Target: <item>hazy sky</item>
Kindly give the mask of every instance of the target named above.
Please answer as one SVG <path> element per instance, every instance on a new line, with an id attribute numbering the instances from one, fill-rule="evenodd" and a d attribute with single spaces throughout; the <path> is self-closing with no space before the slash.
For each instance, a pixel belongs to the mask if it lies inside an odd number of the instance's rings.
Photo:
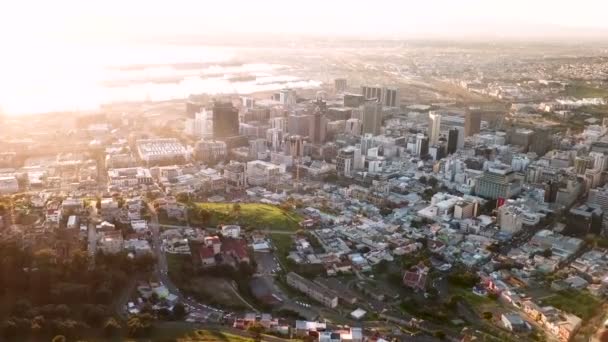
<path id="1" fill-rule="evenodd" d="M 60 0 L 16 1 L 5 0 L 0 5 L 0 37 L 6 42 L 55 38 L 100 39 L 118 39 L 127 37 L 180 34 L 259 33 L 289 33 L 407 37 L 434 36 L 447 37 L 470 36 L 538 36 L 544 34 L 559 35 L 565 32 L 575 32 L 579 34 L 600 35 L 603 30 L 608 29 L 608 1 L 604 0 L 384 0 L 377 1 L 341 0 L 304 0 L 300 1 L 278 0 L 170 0 Z"/>

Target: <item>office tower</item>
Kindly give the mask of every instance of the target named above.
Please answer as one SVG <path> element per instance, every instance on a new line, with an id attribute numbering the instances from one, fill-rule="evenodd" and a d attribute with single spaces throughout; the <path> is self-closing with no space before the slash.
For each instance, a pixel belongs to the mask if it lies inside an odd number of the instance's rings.
<path id="1" fill-rule="evenodd" d="M 475 190 L 477 196 L 492 199 L 507 199 L 517 195 L 521 192 L 522 187 L 521 180 L 517 178 L 515 172 L 508 166 L 499 165 L 491 167 L 483 173 L 483 175 L 477 179 Z"/>
<path id="2" fill-rule="evenodd" d="M 605 234 L 608 230 L 608 185 L 601 188 L 597 188 L 589 190 L 589 193 L 587 201 L 588 204 L 599 206 L 603 210 L 606 215 L 604 215 L 602 226 L 603 226 L 603 231 Z"/>
<path id="3" fill-rule="evenodd" d="M 592 160 L 589 159 L 591 158 L 585 157 L 576 157 L 574 164 L 575 170 L 578 175 L 584 175 L 587 169 L 591 164 L 592 166 Z"/>
<path id="4" fill-rule="evenodd" d="M 267 140 L 270 145 L 272 151 L 277 152 L 275 151 L 280 151 L 282 147 L 283 135 L 283 131 L 279 129 L 273 128 L 271 128 L 267 130 Z"/>
<path id="5" fill-rule="evenodd" d="M 591 163 L 593 168 L 601 171 L 605 171 L 608 165 L 608 157 L 603 153 L 595 152 L 591 152 L 590 151 L 589 156 L 591 159 Z"/>
<path id="6" fill-rule="evenodd" d="M 347 87 L 347 80 L 344 78 L 338 78 L 334 80 L 334 89 L 336 93 L 342 93 L 346 91 Z"/>
<path id="7" fill-rule="evenodd" d="M 365 97 L 364 95 L 356 94 L 345 93 L 343 99 L 343 105 L 346 107 L 351 107 L 355 108 L 361 106 L 365 101 Z"/>
<path id="8" fill-rule="evenodd" d="M 399 99 L 399 93 L 398 88 L 388 87 L 384 88 L 383 87 L 382 96 L 382 103 L 384 106 L 391 107 L 398 107 L 400 106 Z"/>
<path id="9" fill-rule="evenodd" d="M 477 111 L 467 111 L 465 114 L 465 118 L 464 129 L 465 137 L 471 136 L 480 132 L 481 124 L 481 113 Z"/>
<path id="10" fill-rule="evenodd" d="M 288 125 L 287 126 L 288 119 L 285 117 L 274 117 L 269 119 L 270 128 L 283 130 L 282 131 L 287 133 L 287 129 Z"/>
<path id="11" fill-rule="evenodd" d="M 458 138 L 457 149 L 461 149 L 464 148 L 465 139 L 464 128 L 462 127 L 457 127 L 458 133 Z"/>
<path id="12" fill-rule="evenodd" d="M 382 120 L 382 105 L 375 101 L 368 101 L 361 107 L 362 123 L 362 133 L 370 133 L 378 136 L 381 132 Z"/>
<path id="13" fill-rule="evenodd" d="M 289 142 L 289 152 L 291 156 L 295 159 L 297 158 L 301 158 L 304 154 L 303 137 L 298 135 L 293 135 L 288 138 Z"/>
<path id="14" fill-rule="evenodd" d="M 360 136 L 362 131 L 362 128 L 361 119 L 352 118 L 347 120 L 346 120 L 344 133 L 355 136 Z"/>
<path id="15" fill-rule="evenodd" d="M 432 158 L 432 159 L 436 161 L 440 160 L 444 158 L 446 154 L 446 148 L 445 144 L 438 144 L 429 147 L 429 154 Z"/>
<path id="16" fill-rule="evenodd" d="M 350 176 L 354 168 L 355 150 L 354 146 L 341 149 L 338 153 L 338 155 L 336 158 L 336 170 L 339 175 L 346 176 Z"/>
<path id="17" fill-rule="evenodd" d="M 225 142 L 221 141 L 206 140 L 202 140 L 197 142 L 194 149 L 194 155 L 196 159 L 203 162 L 212 164 L 221 160 L 225 159 L 227 155 L 227 146 Z"/>
<path id="18" fill-rule="evenodd" d="M 249 157 L 255 159 L 264 159 L 263 155 L 267 150 L 267 143 L 265 139 L 253 139 L 249 141 Z"/>
<path id="19" fill-rule="evenodd" d="M 310 116 L 310 120 L 309 135 L 310 139 L 313 144 L 321 144 L 325 142 L 327 129 L 327 123 L 328 121 L 325 115 L 322 111 L 317 111 L 312 115 Z"/>
<path id="20" fill-rule="evenodd" d="M 332 107 L 327 109 L 327 116 L 331 121 L 342 120 L 347 120 L 351 118 L 352 116 L 352 108 L 336 107 Z"/>
<path id="21" fill-rule="evenodd" d="M 458 148 L 459 143 L 458 138 L 459 140 L 460 130 L 456 128 L 451 128 L 448 132 L 447 154 L 452 154 L 456 152 Z"/>
<path id="22" fill-rule="evenodd" d="M 528 151 L 536 153 L 539 157 L 545 155 L 552 147 L 553 142 L 552 139 L 552 132 L 550 129 L 542 128 L 535 128 L 532 137 L 530 146 Z"/>
<path id="23" fill-rule="evenodd" d="M 378 86 L 361 86 L 361 94 L 364 96 L 365 100 L 375 99 L 379 101 L 381 101 L 382 97 L 382 88 Z"/>
<path id="24" fill-rule="evenodd" d="M 213 121 L 211 112 L 207 111 L 203 108 L 200 112 L 195 114 L 194 118 L 190 118 L 186 119 L 185 126 L 185 134 L 198 138 L 208 138 L 212 137 L 213 131 Z"/>
<path id="25" fill-rule="evenodd" d="M 415 154 L 421 157 L 428 155 L 429 149 L 429 138 L 423 134 L 419 133 L 416 137 Z"/>
<path id="26" fill-rule="evenodd" d="M 287 117 L 287 132 L 292 135 L 300 135 L 305 137 L 310 135 L 310 127 L 311 115 L 306 115 L 294 114 Z"/>
<path id="27" fill-rule="evenodd" d="M 200 103 L 198 103 L 191 101 L 187 101 L 186 104 L 186 116 L 189 118 L 194 118 L 195 114 L 200 112 L 204 107 L 204 105 Z"/>
<path id="28" fill-rule="evenodd" d="M 219 139 L 237 136 L 239 135 L 239 122 L 238 109 L 233 106 L 231 102 L 215 102 L 213 109 L 213 135 L 214 139 Z"/>
<path id="29" fill-rule="evenodd" d="M 297 98 L 295 90 L 288 88 L 280 90 L 279 95 L 279 102 L 284 105 L 287 106 L 294 106 L 296 103 Z"/>
<path id="30" fill-rule="evenodd" d="M 429 111 L 429 142 L 432 146 L 438 143 L 440 133 L 441 121 L 441 114 L 437 113 L 433 111 Z"/>

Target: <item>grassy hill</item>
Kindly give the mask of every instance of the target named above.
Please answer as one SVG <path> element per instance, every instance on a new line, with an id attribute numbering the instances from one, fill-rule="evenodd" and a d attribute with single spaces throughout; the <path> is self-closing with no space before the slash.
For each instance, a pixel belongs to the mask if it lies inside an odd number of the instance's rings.
<path id="1" fill-rule="evenodd" d="M 261 230 L 282 231 L 296 231 L 299 227 L 299 223 L 302 219 L 298 214 L 273 205 L 257 203 L 239 203 L 237 207 L 232 203 L 196 203 L 196 211 L 203 209 L 209 213 L 209 218 L 206 224 L 209 226 L 215 226 L 219 224 L 236 224 Z M 193 220 L 196 221 L 200 215 L 194 215 Z"/>

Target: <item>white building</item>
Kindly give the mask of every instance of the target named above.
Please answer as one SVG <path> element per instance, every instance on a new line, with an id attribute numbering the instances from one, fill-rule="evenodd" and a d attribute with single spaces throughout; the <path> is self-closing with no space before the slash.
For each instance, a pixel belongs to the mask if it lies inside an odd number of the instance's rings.
<path id="1" fill-rule="evenodd" d="M 258 160 L 254 160 L 247 163 L 246 171 L 247 177 L 247 181 L 249 185 L 254 186 L 265 185 L 276 181 L 282 172 L 282 168 L 272 163 Z"/>
<path id="2" fill-rule="evenodd" d="M 287 106 L 294 106 L 296 103 L 297 98 L 295 90 L 287 88 L 288 89 L 284 89 L 280 90 L 279 95 L 279 102 L 284 105 Z"/>
<path id="3" fill-rule="evenodd" d="M 173 162 L 177 159 L 181 159 L 188 160 L 188 153 L 185 147 L 175 138 L 163 138 L 161 139 L 143 139 L 137 140 L 137 149 L 140 159 L 147 164 L 151 164 L 167 162 Z"/>
<path id="4" fill-rule="evenodd" d="M 440 134 L 441 126 L 441 114 L 437 113 L 433 111 L 429 111 L 429 144 L 432 145 L 436 145 L 438 142 Z"/>

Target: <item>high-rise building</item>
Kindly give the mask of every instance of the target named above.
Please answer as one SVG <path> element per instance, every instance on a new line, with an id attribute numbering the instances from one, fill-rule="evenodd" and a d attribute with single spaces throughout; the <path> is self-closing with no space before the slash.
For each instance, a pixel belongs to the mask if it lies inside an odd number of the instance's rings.
<path id="1" fill-rule="evenodd" d="M 400 106 L 399 97 L 399 93 L 398 88 L 391 87 L 387 87 L 382 89 L 382 103 L 384 106 L 391 107 L 398 107 Z"/>
<path id="2" fill-rule="evenodd" d="M 305 137 L 310 135 L 310 128 L 311 124 L 310 123 L 312 119 L 311 115 L 292 114 L 287 117 L 287 133 L 294 135 L 300 135 Z"/>
<path id="3" fill-rule="evenodd" d="M 194 155 L 196 159 L 205 163 L 214 163 L 225 159 L 227 155 L 227 146 L 225 142 L 221 141 L 203 140 L 197 142 L 194 149 Z"/>
<path id="4" fill-rule="evenodd" d="M 361 94 L 364 96 L 365 100 L 377 99 L 375 100 L 380 101 L 382 100 L 382 88 L 379 86 L 361 86 Z"/>
<path id="5" fill-rule="evenodd" d="M 448 131 L 448 135 L 447 152 L 448 154 L 452 154 L 456 152 L 458 148 L 458 141 L 460 133 L 460 130 L 456 128 L 452 128 Z"/>
<path id="6" fill-rule="evenodd" d="M 360 136 L 362 133 L 362 127 L 361 120 L 356 118 L 352 118 L 347 120 L 346 119 L 345 128 L 345 133 L 348 134 L 355 136 Z"/>
<path id="7" fill-rule="evenodd" d="M 232 137 L 239 135 L 239 120 L 238 109 L 233 106 L 231 102 L 215 102 L 213 108 L 213 135 L 214 139 L 220 139 Z"/>
<path id="8" fill-rule="evenodd" d="M 416 137 L 415 154 L 421 157 L 428 155 L 429 151 L 429 138 L 423 134 L 419 133 Z"/>
<path id="9" fill-rule="evenodd" d="M 338 78 L 334 80 L 334 89 L 336 93 L 342 93 L 346 91 L 347 87 L 347 80 L 344 78 Z"/>
<path id="10" fill-rule="evenodd" d="M 295 159 L 297 158 L 301 158 L 304 154 L 304 147 L 303 140 L 302 136 L 297 135 L 293 135 L 289 137 L 289 152 L 291 156 Z"/>
<path id="11" fill-rule="evenodd" d="M 579 175 L 584 175 L 587 169 L 591 164 L 592 166 L 592 161 L 590 158 L 586 157 L 576 157 L 574 164 L 576 172 Z"/>
<path id="12" fill-rule="evenodd" d="M 355 151 L 355 147 L 348 147 L 340 150 L 336 158 L 336 170 L 339 175 L 346 176 L 350 176 L 354 168 Z"/>
<path id="13" fill-rule="evenodd" d="M 213 120 L 212 113 L 208 111 L 203 108 L 200 112 L 195 114 L 193 119 L 186 119 L 185 126 L 185 134 L 198 138 L 208 138 L 212 137 L 213 133 Z"/>
<path id="14" fill-rule="evenodd" d="M 439 140 L 441 125 L 441 114 L 437 113 L 433 111 L 429 111 L 429 142 L 432 146 L 433 145 L 437 144 Z"/>
<path id="15" fill-rule="evenodd" d="M 293 106 L 297 103 L 297 98 L 295 90 L 288 88 L 280 90 L 279 95 L 279 102 L 284 105 L 287 106 Z"/>
<path id="16" fill-rule="evenodd" d="M 467 111 L 465 114 L 464 131 L 465 137 L 471 136 L 480 132 L 481 124 L 481 113 L 478 111 Z"/>
<path id="17" fill-rule="evenodd" d="M 251 139 L 253 140 L 249 140 L 249 157 L 255 159 L 264 159 L 263 155 L 266 153 L 267 149 L 267 143 L 265 139 Z"/>
<path id="18" fill-rule="evenodd" d="M 201 112 L 201 111 L 204 107 L 204 105 L 203 104 L 191 101 L 187 101 L 189 102 L 186 102 L 186 116 L 189 118 L 194 118 L 195 114 Z"/>
<path id="19" fill-rule="evenodd" d="M 597 152 L 591 152 L 590 151 L 589 156 L 591 159 L 591 166 L 595 169 L 602 171 L 606 170 L 608 166 L 608 157 L 606 154 Z"/>
<path id="20" fill-rule="evenodd" d="M 343 105 L 346 107 L 356 107 L 354 108 L 361 106 L 365 101 L 365 97 L 364 95 L 356 94 L 345 93 L 343 99 Z"/>
<path id="21" fill-rule="evenodd" d="M 327 127 L 327 123 L 328 121 L 323 111 L 318 110 L 310 116 L 310 122 L 309 133 L 310 141 L 314 144 L 320 144 L 324 143 L 326 139 Z"/>
<path id="22" fill-rule="evenodd" d="M 266 135 L 266 139 L 271 148 L 272 151 L 276 152 L 280 150 L 281 150 L 282 146 L 283 136 L 283 131 L 279 129 L 275 128 L 271 128 L 267 130 Z"/>
<path id="23" fill-rule="evenodd" d="M 521 192 L 522 187 L 521 180 L 517 178 L 515 172 L 510 167 L 498 165 L 491 167 L 483 173 L 483 175 L 477 179 L 475 190 L 476 194 L 481 197 L 493 199 L 504 198 L 502 199 L 507 199 L 517 195 Z"/>
<path id="24" fill-rule="evenodd" d="M 375 101 L 368 101 L 361 107 L 362 123 L 362 133 L 370 133 L 375 135 L 379 135 L 381 133 L 382 119 L 383 114 L 382 109 L 382 105 Z"/>

